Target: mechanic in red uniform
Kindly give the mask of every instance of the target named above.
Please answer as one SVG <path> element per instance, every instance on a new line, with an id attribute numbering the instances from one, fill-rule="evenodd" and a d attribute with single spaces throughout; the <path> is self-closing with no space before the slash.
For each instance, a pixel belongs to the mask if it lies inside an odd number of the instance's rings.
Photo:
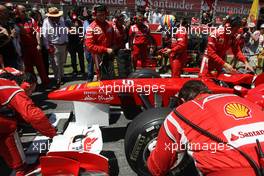
<path id="1" fill-rule="evenodd" d="M 148 46 L 150 42 L 150 32 L 149 27 L 143 16 L 143 14 L 138 12 L 136 18 L 136 24 L 135 24 L 131 26 L 129 31 L 130 43 L 132 47 L 132 53 L 133 65 L 135 69 L 138 67 L 142 67 L 146 66 L 145 61 L 147 59 L 148 55 L 147 50 L 148 52 Z"/>
<path id="2" fill-rule="evenodd" d="M 180 77 L 181 72 L 187 61 L 188 57 L 187 53 L 188 41 L 187 26 L 187 22 L 183 21 L 180 27 L 178 29 L 177 27 L 176 33 L 173 33 L 173 36 L 171 45 L 171 49 L 168 48 L 164 53 L 166 54 L 170 54 L 170 59 L 171 73 L 172 77 Z"/>
<path id="3" fill-rule="evenodd" d="M 101 78 L 105 76 L 98 73 L 100 73 L 100 69 L 102 62 L 102 56 L 104 55 L 108 55 L 109 57 L 108 64 L 111 65 L 111 61 L 112 62 L 110 57 L 113 53 L 113 49 L 112 48 L 114 45 L 114 31 L 112 26 L 108 21 L 107 23 L 106 18 L 108 14 L 107 7 L 101 4 L 94 6 L 94 10 L 93 14 L 95 17 L 95 19 L 86 30 L 86 34 L 85 45 L 87 49 L 90 53 L 92 53 L 95 64 L 96 70 L 97 70 L 97 74 L 99 74 L 99 79 L 103 79 Z M 107 67 L 107 65 L 102 65 L 102 67 Z"/>
<path id="4" fill-rule="evenodd" d="M 23 73 L 19 70 L 16 69 L 12 67 L 6 67 L 2 69 L 0 69 L 0 75 L 7 72 L 10 73 L 15 76 L 22 75 Z"/>
<path id="5" fill-rule="evenodd" d="M 200 73 L 203 77 L 215 70 L 215 68 L 218 73 L 221 73 L 223 68 L 227 71 L 225 72 L 233 73 L 237 71 L 230 65 L 230 64 L 226 62 L 226 54 L 227 50 L 231 48 L 236 58 L 245 63 L 245 68 L 250 70 L 254 72 L 253 68 L 251 67 L 247 61 L 245 56 L 243 55 L 239 46 L 239 41 L 235 38 L 237 37 L 237 33 L 241 25 L 241 21 L 240 17 L 235 16 L 230 17 L 228 24 L 227 22 L 224 27 L 220 27 L 211 32 L 211 33 L 208 38 L 208 44 L 206 49 L 204 55 L 201 66 Z"/>
<path id="6" fill-rule="evenodd" d="M 28 72 L 34 74 L 34 71 L 33 66 L 36 66 L 39 75 L 41 79 L 43 85 L 47 85 L 51 82 L 50 81 L 46 72 L 45 69 L 44 62 L 41 53 L 40 30 L 36 21 L 32 18 L 27 18 L 25 12 L 26 14 L 26 8 L 22 5 L 18 5 L 16 11 L 17 9 L 17 24 L 20 30 L 21 44 L 22 52 L 22 56 L 25 66 L 25 72 Z"/>
<path id="7" fill-rule="evenodd" d="M 211 94 L 207 87 L 200 81 L 197 80 L 187 81 L 180 91 L 178 97 L 185 103 L 177 107 L 165 120 L 159 132 L 157 140 L 156 146 L 152 151 L 148 159 L 147 164 L 148 168 L 152 175 L 166 175 L 169 171 L 173 172 L 181 160 L 187 148 L 187 152 L 194 160 L 197 168 L 203 175 L 212 176 L 255 176 L 254 170 L 249 163 L 238 151 L 223 143 L 219 143 L 199 132 L 186 123 L 176 115 L 176 111 L 195 124 L 225 141 L 248 154 L 258 165 L 258 156 L 255 149 L 256 143 L 256 139 L 259 139 L 261 145 L 264 150 L 264 112 L 255 104 L 234 94 Z"/>
<path id="8" fill-rule="evenodd" d="M 39 131 L 43 135 L 53 138 L 56 134 L 56 130 L 52 127 L 44 113 L 37 107 L 35 105 L 29 97 L 29 96 L 36 87 L 36 78 L 30 74 L 20 75 L 14 76 L 12 73 L 2 72 L 0 76 L 0 108 L 6 108 L 14 110 L 18 115 L 15 117 L 8 117 L 4 114 L 0 114 L 0 156 L 4 159 L 8 166 L 16 171 L 16 176 L 24 176 L 28 171 L 29 167 L 25 163 L 25 158 L 23 150 L 16 131 L 18 121 L 23 120 L 32 125 L 32 127 Z M 21 89 L 22 86 L 25 90 Z"/>

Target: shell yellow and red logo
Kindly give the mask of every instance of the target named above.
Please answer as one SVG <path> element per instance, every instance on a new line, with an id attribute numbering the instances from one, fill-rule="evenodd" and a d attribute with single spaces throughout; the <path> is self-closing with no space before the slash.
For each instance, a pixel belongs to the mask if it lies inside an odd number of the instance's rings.
<path id="1" fill-rule="evenodd" d="M 231 116 L 236 120 L 240 120 L 248 118 L 251 118 L 250 111 L 250 109 L 246 106 L 242 104 L 238 103 L 230 103 L 225 106 L 225 110 L 226 114 L 230 115 Z"/>
<path id="2" fill-rule="evenodd" d="M 68 91 L 71 91 L 75 89 L 76 87 L 76 85 L 72 85 L 68 87 Z"/>
<path id="3" fill-rule="evenodd" d="M 101 82 L 97 81 L 95 82 L 90 82 L 86 84 L 86 86 L 87 88 L 92 87 L 100 87 L 102 85 Z"/>

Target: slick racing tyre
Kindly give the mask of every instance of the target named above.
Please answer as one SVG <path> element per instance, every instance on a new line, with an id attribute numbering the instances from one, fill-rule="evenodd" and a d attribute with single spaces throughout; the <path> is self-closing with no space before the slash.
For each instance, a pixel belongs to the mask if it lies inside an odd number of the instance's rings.
<path id="1" fill-rule="evenodd" d="M 151 143 L 156 140 L 159 130 L 164 120 L 167 116 L 172 110 L 173 109 L 167 108 L 153 108 L 139 114 L 129 125 L 125 136 L 125 152 L 127 160 L 130 166 L 137 174 L 141 176 L 150 175 L 146 167 L 146 162 L 150 152 L 148 148 Z"/>
<path id="2" fill-rule="evenodd" d="M 134 119 L 138 114 L 142 112 L 141 107 L 141 106 L 136 105 L 134 100 L 133 99 L 129 94 L 127 94 L 120 96 L 120 97 L 122 104 L 121 106 L 125 117 L 130 120 Z M 152 70 L 148 69 L 142 69 L 134 72 L 129 75 L 128 78 L 134 78 L 132 79 L 139 78 L 160 78 L 160 75 L 156 72 Z"/>
<path id="3" fill-rule="evenodd" d="M 114 67 L 113 58 L 107 54 L 104 54 L 102 57 L 102 63 L 100 67 L 100 72 L 101 80 L 110 80 L 114 79 Z"/>
<path id="4" fill-rule="evenodd" d="M 121 79 L 127 78 L 132 71 L 131 58 L 131 51 L 129 50 L 119 50 L 117 56 L 118 75 L 118 78 Z"/>

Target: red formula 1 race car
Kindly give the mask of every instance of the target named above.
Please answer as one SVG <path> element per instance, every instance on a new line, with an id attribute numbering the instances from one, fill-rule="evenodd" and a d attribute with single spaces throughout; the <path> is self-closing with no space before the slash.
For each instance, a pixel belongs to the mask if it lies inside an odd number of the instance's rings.
<path id="1" fill-rule="evenodd" d="M 75 103 L 75 113 L 77 121 L 81 120 L 83 124 L 96 123 L 100 123 L 107 126 L 108 117 L 106 114 L 111 114 L 108 108 L 103 108 L 103 106 L 120 106 L 126 118 L 134 120 L 128 126 L 125 138 L 125 151 L 128 162 L 132 169 L 139 175 L 149 175 L 145 166 L 147 158 L 149 154 L 148 146 L 156 139 L 159 129 L 162 124 L 164 119 L 177 104 L 177 99 L 175 96 L 186 81 L 193 79 L 198 79 L 203 81 L 213 93 L 234 93 L 246 98 L 260 105 L 260 108 L 264 108 L 264 82 L 263 75 L 256 76 L 249 74 L 234 74 L 236 75 L 223 74 L 216 77 L 196 78 L 187 77 L 183 78 L 160 78 L 159 74 L 150 70 L 141 70 L 131 74 L 129 79 L 113 80 L 94 82 L 72 85 L 50 93 L 48 97 L 54 100 L 79 101 L 83 103 Z M 76 110 L 81 111 L 79 114 Z"/>

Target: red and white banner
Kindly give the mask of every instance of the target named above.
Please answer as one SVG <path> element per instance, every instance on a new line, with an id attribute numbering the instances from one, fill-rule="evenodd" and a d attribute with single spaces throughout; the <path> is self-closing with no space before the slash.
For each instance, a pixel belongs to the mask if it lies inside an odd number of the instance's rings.
<path id="1" fill-rule="evenodd" d="M 71 3 L 71 4 L 88 5 L 92 5 L 100 3 L 100 4 L 104 4 L 110 6 L 114 6 L 118 8 L 119 7 L 134 7 L 135 3 L 135 0 L 63 0 L 61 1 L 67 4 Z"/>
<path id="2" fill-rule="evenodd" d="M 158 8 L 159 9 L 172 10 L 181 11 L 196 12 L 200 12 L 201 8 L 201 1 L 191 0 L 135 0 L 136 5 L 141 6 L 147 6 L 152 7 L 152 9 Z M 233 3 L 226 1 L 221 0 L 221 3 L 218 3 L 216 10 L 217 13 L 231 13 L 244 15 L 248 15 L 249 13 L 250 8 L 251 4 L 249 3 Z M 207 3 L 204 5 L 207 6 L 208 10 L 213 7 L 215 0 L 206 0 L 203 2 Z"/>
<path id="3" fill-rule="evenodd" d="M 187 11 L 196 12 L 200 12 L 201 8 L 201 3 L 200 1 L 190 0 L 174 0 L 152 0 L 150 4 L 154 7 L 157 8 L 163 8 L 169 10 Z M 231 13 L 246 15 L 249 13 L 250 7 L 251 4 L 241 3 L 232 3 L 225 1 L 220 1 L 222 2 L 217 4 L 216 11 L 218 13 L 228 13 L 233 12 Z M 207 7 L 210 8 L 210 6 Z M 213 5 L 212 3 L 211 6 Z"/>
<path id="4" fill-rule="evenodd" d="M 172 11 L 174 13 L 175 11 L 200 12 L 201 8 L 201 1 L 193 0 L 28 0 L 28 3 L 38 3 L 47 4 L 49 3 L 54 4 L 58 4 L 62 3 L 67 4 L 90 5 L 95 5 L 93 4 L 101 3 L 106 5 L 110 7 L 120 8 L 121 9 L 127 6 L 130 10 L 136 6 L 147 6 L 152 7 L 152 9 L 158 8 L 159 10 L 164 9 L 168 11 Z M 227 0 L 217 0 L 219 1 L 216 8 L 216 12 L 225 14 L 230 13 L 245 15 L 248 15 L 250 10 L 251 4 L 252 3 L 233 3 Z M 203 0 L 207 2 L 208 6 L 209 7 L 213 5 L 214 0 Z M 5 0 L 5 2 L 7 2 L 11 0 Z M 15 1 L 11 1 L 13 2 L 15 3 Z M 263 3 L 259 5 L 261 6 Z"/>
<path id="5" fill-rule="evenodd" d="M 215 2 L 215 0 L 204 0 L 207 4 L 209 8 L 209 10 L 212 10 L 213 6 L 213 5 Z"/>

